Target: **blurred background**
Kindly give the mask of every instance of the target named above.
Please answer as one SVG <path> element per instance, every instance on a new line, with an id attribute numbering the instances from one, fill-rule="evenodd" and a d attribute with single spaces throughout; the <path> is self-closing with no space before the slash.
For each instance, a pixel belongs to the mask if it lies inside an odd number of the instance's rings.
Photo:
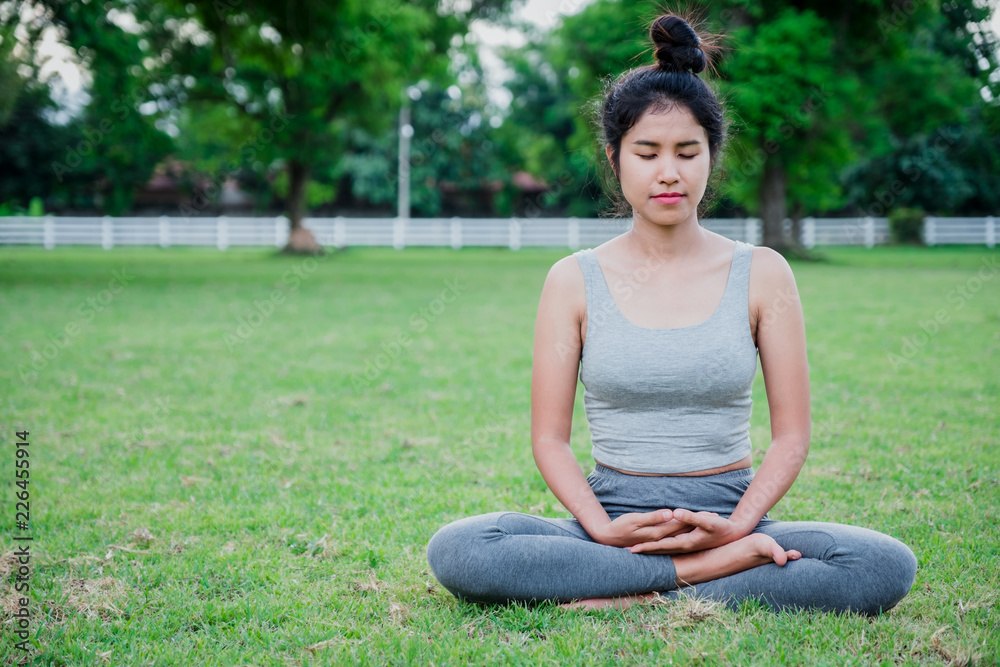
<path id="1" fill-rule="evenodd" d="M 884 216 L 899 208 L 942 216 L 985 216 L 1000 213 L 1000 114 L 996 3 L 981 0 L 923 1 L 847 0 L 843 2 L 733 0 L 672 5 L 604 0 L 212 0 L 0 1 L 0 215 L 287 215 L 294 228 L 305 215 L 383 217 L 398 213 L 401 142 L 409 169 L 408 212 L 412 217 L 598 217 L 609 206 L 598 179 L 598 145 L 590 111 L 606 77 L 654 61 L 647 32 L 651 19 L 669 8 L 693 11 L 702 30 L 724 33 L 727 53 L 705 77 L 723 97 L 733 127 L 712 216 L 800 220 L 806 216 Z"/>

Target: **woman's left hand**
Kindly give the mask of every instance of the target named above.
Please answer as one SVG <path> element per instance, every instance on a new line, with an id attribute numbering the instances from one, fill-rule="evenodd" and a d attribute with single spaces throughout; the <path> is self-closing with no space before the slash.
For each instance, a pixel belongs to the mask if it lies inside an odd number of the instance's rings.
<path id="1" fill-rule="evenodd" d="M 703 511 L 695 512 L 683 509 L 673 509 L 673 516 L 675 520 L 689 524 L 693 527 L 692 531 L 664 538 L 658 541 L 638 544 L 629 548 L 632 553 L 661 554 L 676 554 L 696 552 L 724 545 L 743 537 L 749 533 L 735 523 L 712 512 Z"/>

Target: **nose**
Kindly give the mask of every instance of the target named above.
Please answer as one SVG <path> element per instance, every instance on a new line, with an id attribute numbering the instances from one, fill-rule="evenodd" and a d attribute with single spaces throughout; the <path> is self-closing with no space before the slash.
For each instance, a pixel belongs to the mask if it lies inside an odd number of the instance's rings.
<path id="1" fill-rule="evenodd" d="M 670 185 L 677 182 L 679 178 L 676 159 L 671 156 L 665 156 L 661 158 L 657 174 L 659 182 Z"/>

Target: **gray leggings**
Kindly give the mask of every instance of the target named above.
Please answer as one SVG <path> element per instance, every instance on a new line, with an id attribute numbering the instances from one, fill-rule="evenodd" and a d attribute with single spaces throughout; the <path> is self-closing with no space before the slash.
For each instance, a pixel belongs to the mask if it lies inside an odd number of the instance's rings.
<path id="1" fill-rule="evenodd" d="M 771 520 L 766 514 L 752 532 L 771 535 L 782 548 L 799 550 L 803 557 L 780 566 L 770 563 L 707 582 L 678 588 L 673 560 L 669 555 L 633 554 L 627 549 L 594 543 L 576 519 L 540 517 L 516 512 L 496 512 L 457 520 L 441 528 L 431 539 L 426 552 L 433 574 L 444 587 L 461 600 L 488 603 L 552 600 L 560 602 L 597 597 L 612 597 L 657 591 L 666 597 L 692 596 L 720 601 L 735 609 L 744 599 L 758 599 L 774 610 L 809 608 L 837 612 L 850 611 L 873 615 L 892 608 L 910 591 L 918 563 L 910 548 L 893 537 L 865 528 L 829 522 Z M 628 512 L 646 512 L 667 508 L 711 511 L 728 518 L 755 475 L 751 468 L 704 476 L 640 476 L 621 473 L 598 464 L 588 481 L 611 519 Z"/>

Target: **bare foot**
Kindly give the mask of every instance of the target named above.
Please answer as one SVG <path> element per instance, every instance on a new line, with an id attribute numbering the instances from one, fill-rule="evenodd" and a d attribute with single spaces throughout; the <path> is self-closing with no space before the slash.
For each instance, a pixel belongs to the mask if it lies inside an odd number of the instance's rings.
<path id="1" fill-rule="evenodd" d="M 617 609 L 625 609 L 638 602 L 654 598 L 659 595 L 655 591 L 650 593 L 640 594 L 629 596 L 606 598 L 594 598 L 575 601 L 558 605 L 561 607 L 569 609 L 581 609 L 585 610 L 610 608 Z"/>
<path id="2" fill-rule="evenodd" d="M 730 575 L 773 562 L 783 567 L 788 561 L 801 558 L 801 553 L 796 550 L 783 550 L 772 537 L 762 533 L 755 533 L 719 547 L 706 550 L 673 556 L 673 561 L 677 574 L 677 586 L 683 586 L 704 582 Z"/>
<path id="3" fill-rule="evenodd" d="M 759 564 L 765 564 L 769 562 L 773 562 L 783 567 L 787 561 L 801 559 L 801 553 L 796 550 L 783 550 L 772 537 L 762 533 L 755 533 L 747 536 L 736 542 L 738 544 L 745 540 L 749 541 L 748 546 L 757 557 L 763 559 Z"/>
<path id="4" fill-rule="evenodd" d="M 783 567 L 788 561 L 800 559 L 802 554 L 796 550 L 785 550 L 771 537 L 762 533 L 754 533 L 726 545 L 703 551 L 676 555 L 672 558 L 678 574 L 677 585 L 682 586 L 699 583 L 746 570 L 773 562 Z M 588 610 L 609 608 L 625 609 L 636 603 L 658 597 L 657 591 L 636 595 L 606 598 L 594 598 L 575 601 L 558 605 L 563 608 Z"/>

